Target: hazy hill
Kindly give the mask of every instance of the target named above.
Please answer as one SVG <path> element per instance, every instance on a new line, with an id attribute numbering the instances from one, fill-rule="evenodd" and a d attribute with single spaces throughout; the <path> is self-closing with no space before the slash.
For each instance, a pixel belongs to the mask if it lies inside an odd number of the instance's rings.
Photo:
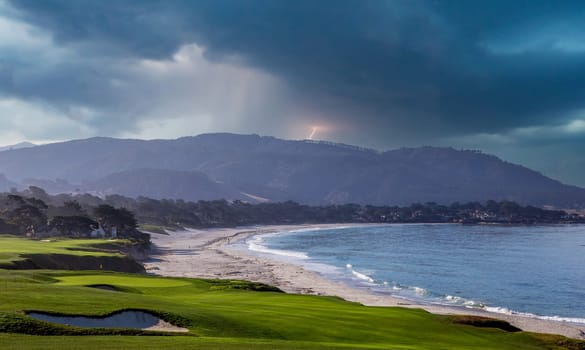
<path id="1" fill-rule="evenodd" d="M 3 192 L 7 192 L 14 188 L 18 187 L 18 184 L 14 182 L 9 180 L 4 174 L 0 174 L 0 191 Z"/>
<path id="2" fill-rule="evenodd" d="M 320 142 L 283 140 L 255 135 L 206 134 L 174 140 L 128 140 L 105 138 L 96 138 L 58 143 L 0 153 L 0 171 L 13 181 L 50 180 L 58 179 L 96 191 L 107 192 L 118 192 L 129 195 L 149 194 L 158 198 L 210 199 L 215 196 L 226 196 L 230 199 L 247 198 L 243 193 L 272 200 L 293 200 L 306 203 L 335 203 L 406 204 L 431 201 L 446 203 L 456 201 L 510 200 L 537 205 L 553 205 L 563 207 L 585 206 L 585 189 L 564 185 L 527 168 L 502 161 L 496 157 L 471 151 L 461 151 L 450 148 L 422 147 L 381 152 L 344 145 Z"/>
<path id="3" fill-rule="evenodd" d="M 227 186 L 216 182 L 212 180 L 206 175 L 200 172 L 192 172 L 157 169 L 135 169 L 109 175 L 97 180 L 91 181 L 80 187 L 84 190 L 94 192 L 99 192 L 105 194 L 118 194 L 133 197 L 144 196 L 155 199 L 175 198 L 179 198 L 187 200 L 209 200 L 221 198 L 232 199 L 250 200 L 252 199 Z"/>
<path id="4" fill-rule="evenodd" d="M 35 147 L 36 145 L 32 143 L 28 142 L 22 142 L 12 145 L 4 146 L 0 147 L 0 152 L 11 150 L 13 150 L 25 148 Z"/>

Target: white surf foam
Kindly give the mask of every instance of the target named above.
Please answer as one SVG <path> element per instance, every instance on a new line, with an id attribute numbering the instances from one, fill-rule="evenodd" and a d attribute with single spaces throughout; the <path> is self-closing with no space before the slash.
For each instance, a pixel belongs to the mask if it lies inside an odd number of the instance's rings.
<path id="1" fill-rule="evenodd" d="M 354 276 L 360 279 L 368 282 L 373 283 L 375 282 L 374 279 L 367 275 L 359 272 L 352 269 L 351 272 Z"/>
<path id="2" fill-rule="evenodd" d="M 308 259 L 309 257 L 307 253 L 287 250 L 272 249 L 265 246 L 263 244 L 264 241 L 262 236 L 257 236 L 247 242 L 249 250 L 262 253 L 275 255 L 295 258 L 300 259 Z"/>
<path id="3" fill-rule="evenodd" d="M 567 322 L 581 324 L 585 324 L 585 318 L 562 317 L 560 316 L 545 316 L 522 312 L 518 312 L 504 307 L 493 307 L 485 306 L 481 308 L 488 312 L 501 314 L 521 316 L 529 318 L 533 318 L 561 322 Z"/>
<path id="4" fill-rule="evenodd" d="M 320 231 L 327 231 L 332 230 L 330 231 L 339 230 L 353 228 L 353 226 L 342 226 L 320 227 L 318 226 L 316 227 L 300 228 L 292 230 L 280 232 L 277 234 L 290 233 L 299 233 L 303 232 Z"/>
<path id="5" fill-rule="evenodd" d="M 581 324 L 585 324 L 585 318 L 566 317 L 556 316 L 544 316 L 531 313 L 515 311 L 505 307 L 495 306 L 486 306 L 485 304 L 470 300 L 457 296 L 448 295 L 444 298 L 447 302 L 446 305 L 451 305 L 460 306 L 468 308 L 479 309 L 492 313 L 518 316 L 537 319 L 561 322 L 565 322 Z"/>
<path id="6" fill-rule="evenodd" d="M 309 259 L 308 253 L 304 252 L 300 252 L 296 251 L 275 249 L 269 248 L 264 245 L 264 238 L 279 235 L 304 232 L 327 230 L 334 230 L 350 228 L 352 226 L 337 226 L 333 227 L 312 227 L 278 232 L 259 235 L 255 236 L 251 239 L 247 241 L 247 245 L 249 250 L 262 253 L 275 255 L 295 258 L 304 260 Z"/>
<path id="7" fill-rule="evenodd" d="M 424 296 L 427 295 L 427 290 L 423 288 L 414 286 L 416 287 L 412 287 L 412 288 L 416 294 L 416 295 L 420 296 Z"/>
<path id="8" fill-rule="evenodd" d="M 366 281 L 370 283 L 375 283 L 375 280 L 371 277 L 364 273 L 359 272 L 353 269 L 353 265 L 348 263 L 347 265 L 346 263 L 346 268 L 351 272 L 353 276 L 357 277 L 358 279 Z"/>

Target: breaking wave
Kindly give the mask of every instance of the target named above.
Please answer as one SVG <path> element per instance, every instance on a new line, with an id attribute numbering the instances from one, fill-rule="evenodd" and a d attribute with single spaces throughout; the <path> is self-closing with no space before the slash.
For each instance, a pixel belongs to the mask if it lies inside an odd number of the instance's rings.
<path id="1" fill-rule="evenodd" d="M 524 317 L 561 322 L 568 322 L 572 323 L 585 324 L 585 318 L 562 317 L 558 316 L 545 316 L 522 312 L 518 312 L 504 307 L 493 307 L 485 306 L 481 308 L 488 312 L 501 314 L 522 316 Z"/>
<path id="2" fill-rule="evenodd" d="M 270 236 L 268 235 L 259 235 L 247 241 L 248 248 L 249 250 L 261 253 L 277 255 L 286 257 L 290 257 L 300 259 L 308 259 L 309 257 L 307 253 L 303 252 L 294 251 L 288 250 L 282 250 L 269 248 L 264 245 L 264 236 Z"/>

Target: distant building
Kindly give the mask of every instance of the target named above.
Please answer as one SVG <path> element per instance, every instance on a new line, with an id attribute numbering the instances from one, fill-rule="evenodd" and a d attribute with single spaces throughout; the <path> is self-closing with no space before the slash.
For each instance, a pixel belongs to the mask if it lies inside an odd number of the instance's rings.
<path id="1" fill-rule="evenodd" d="M 104 228 L 100 223 L 97 228 L 92 226 L 92 230 L 90 236 L 92 238 L 104 238 L 108 237 L 113 238 L 118 238 L 118 228 L 115 226 L 107 226 Z"/>

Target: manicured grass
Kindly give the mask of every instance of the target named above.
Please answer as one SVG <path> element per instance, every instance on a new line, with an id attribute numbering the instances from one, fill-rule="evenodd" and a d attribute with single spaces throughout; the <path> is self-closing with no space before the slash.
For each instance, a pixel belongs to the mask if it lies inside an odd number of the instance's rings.
<path id="1" fill-rule="evenodd" d="M 102 251 L 93 247 L 100 244 L 111 244 L 113 241 L 90 239 L 81 239 L 77 240 L 69 239 L 53 239 L 46 241 L 26 239 L 10 236 L 0 236 L 0 264 L 8 263 L 22 259 L 21 255 L 26 254 L 63 254 L 81 256 L 120 256 L 120 254 L 110 253 Z M 117 242 L 123 242 L 122 239 Z"/>
<path id="2" fill-rule="evenodd" d="M 47 350 L 51 349 L 74 350 L 109 350 L 132 349 L 154 350 L 169 349 L 202 350 L 271 350 L 275 349 L 290 350 L 301 350 L 310 349 L 321 350 L 376 349 L 418 349 L 411 347 L 394 347 L 370 345 L 316 343 L 312 342 L 297 342 L 273 340 L 218 338 L 156 337 L 149 337 L 145 340 L 143 337 L 117 336 L 112 341 L 112 337 L 102 336 L 68 337 L 42 337 L 15 335 L 0 335 L 0 348 L 4 350 Z"/>
<path id="3" fill-rule="evenodd" d="M 167 288 L 171 287 L 188 286 L 192 284 L 186 280 L 171 279 L 149 278 L 129 278 L 126 276 L 115 276 L 110 275 L 106 276 L 100 275 L 84 275 L 82 276 L 67 276 L 58 278 L 58 285 L 71 286 L 103 285 L 113 285 L 119 287 L 133 287 L 137 288 L 142 287 L 152 287 Z"/>
<path id="4" fill-rule="evenodd" d="M 525 350 L 548 349 L 585 349 L 584 343 L 553 336 L 534 335 L 521 332 L 507 332 L 499 329 L 475 327 L 455 322 L 453 318 L 433 315 L 422 310 L 395 308 L 367 307 L 335 298 L 287 294 L 260 284 L 237 281 L 166 278 L 143 275 L 96 271 L 0 270 L 0 332 L 0 349 L 100 349 L 352 349 L 504 349 Z M 100 330 L 94 331 L 54 325 L 30 319 L 25 315 L 25 311 L 40 311 L 72 315 L 104 315 L 124 309 L 148 310 L 168 321 L 191 330 L 187 335 L 163 336 L 159 335 L 145 336 L 143 332 L 135 332 Z M 37 242 L 12 238 L 0 239 L 1 250 L 13 254 L 44 254 L 55 251 L 79 255 L 95 253 L 77 249 L 97 241 Z M 110 286 L 113 290 L 95 289 L 96 286 Z M 29 335 L 19 333 L 45 334 L 45 336 Z"/>
<path id="5" fill-rule="evenodd" d="M 132 349 L 183 348 L 211 349 L 312 348 L 382 348 L 411 349 L 546 349 L 540 341 L 526 333 L 510 333 L 495 329 L 478 328 L 449 322 L 447 318 L 433 315 L 421 310 L 367 307 L 333 298 L 284 294 L 276 292 L 260 292 L 230 288 L 230 282 L 209 281 L 196 279 L 162 278 L 127 274 L 98 272 L 14 271 L 0 270 L 0 313 L 22 315 L 25 310 L 48 311 L 67 314 L 102 315 L 118 310 L 131 308 L 150 310 L 183 320 L 183 325 L 189 328 L 192 336 L 152 337 L 100 336 L 66 337 L 61 336 L 39 337 L 9 334 L 0 335 L 0 349 L 46 349 L 55 348 L 72 349 L 117 348 Z M 122 291 L 109 291 L 86 287 L 95 284 L 116 286 Z M 242 288 L 242 282 L 232 282 Z"/>

